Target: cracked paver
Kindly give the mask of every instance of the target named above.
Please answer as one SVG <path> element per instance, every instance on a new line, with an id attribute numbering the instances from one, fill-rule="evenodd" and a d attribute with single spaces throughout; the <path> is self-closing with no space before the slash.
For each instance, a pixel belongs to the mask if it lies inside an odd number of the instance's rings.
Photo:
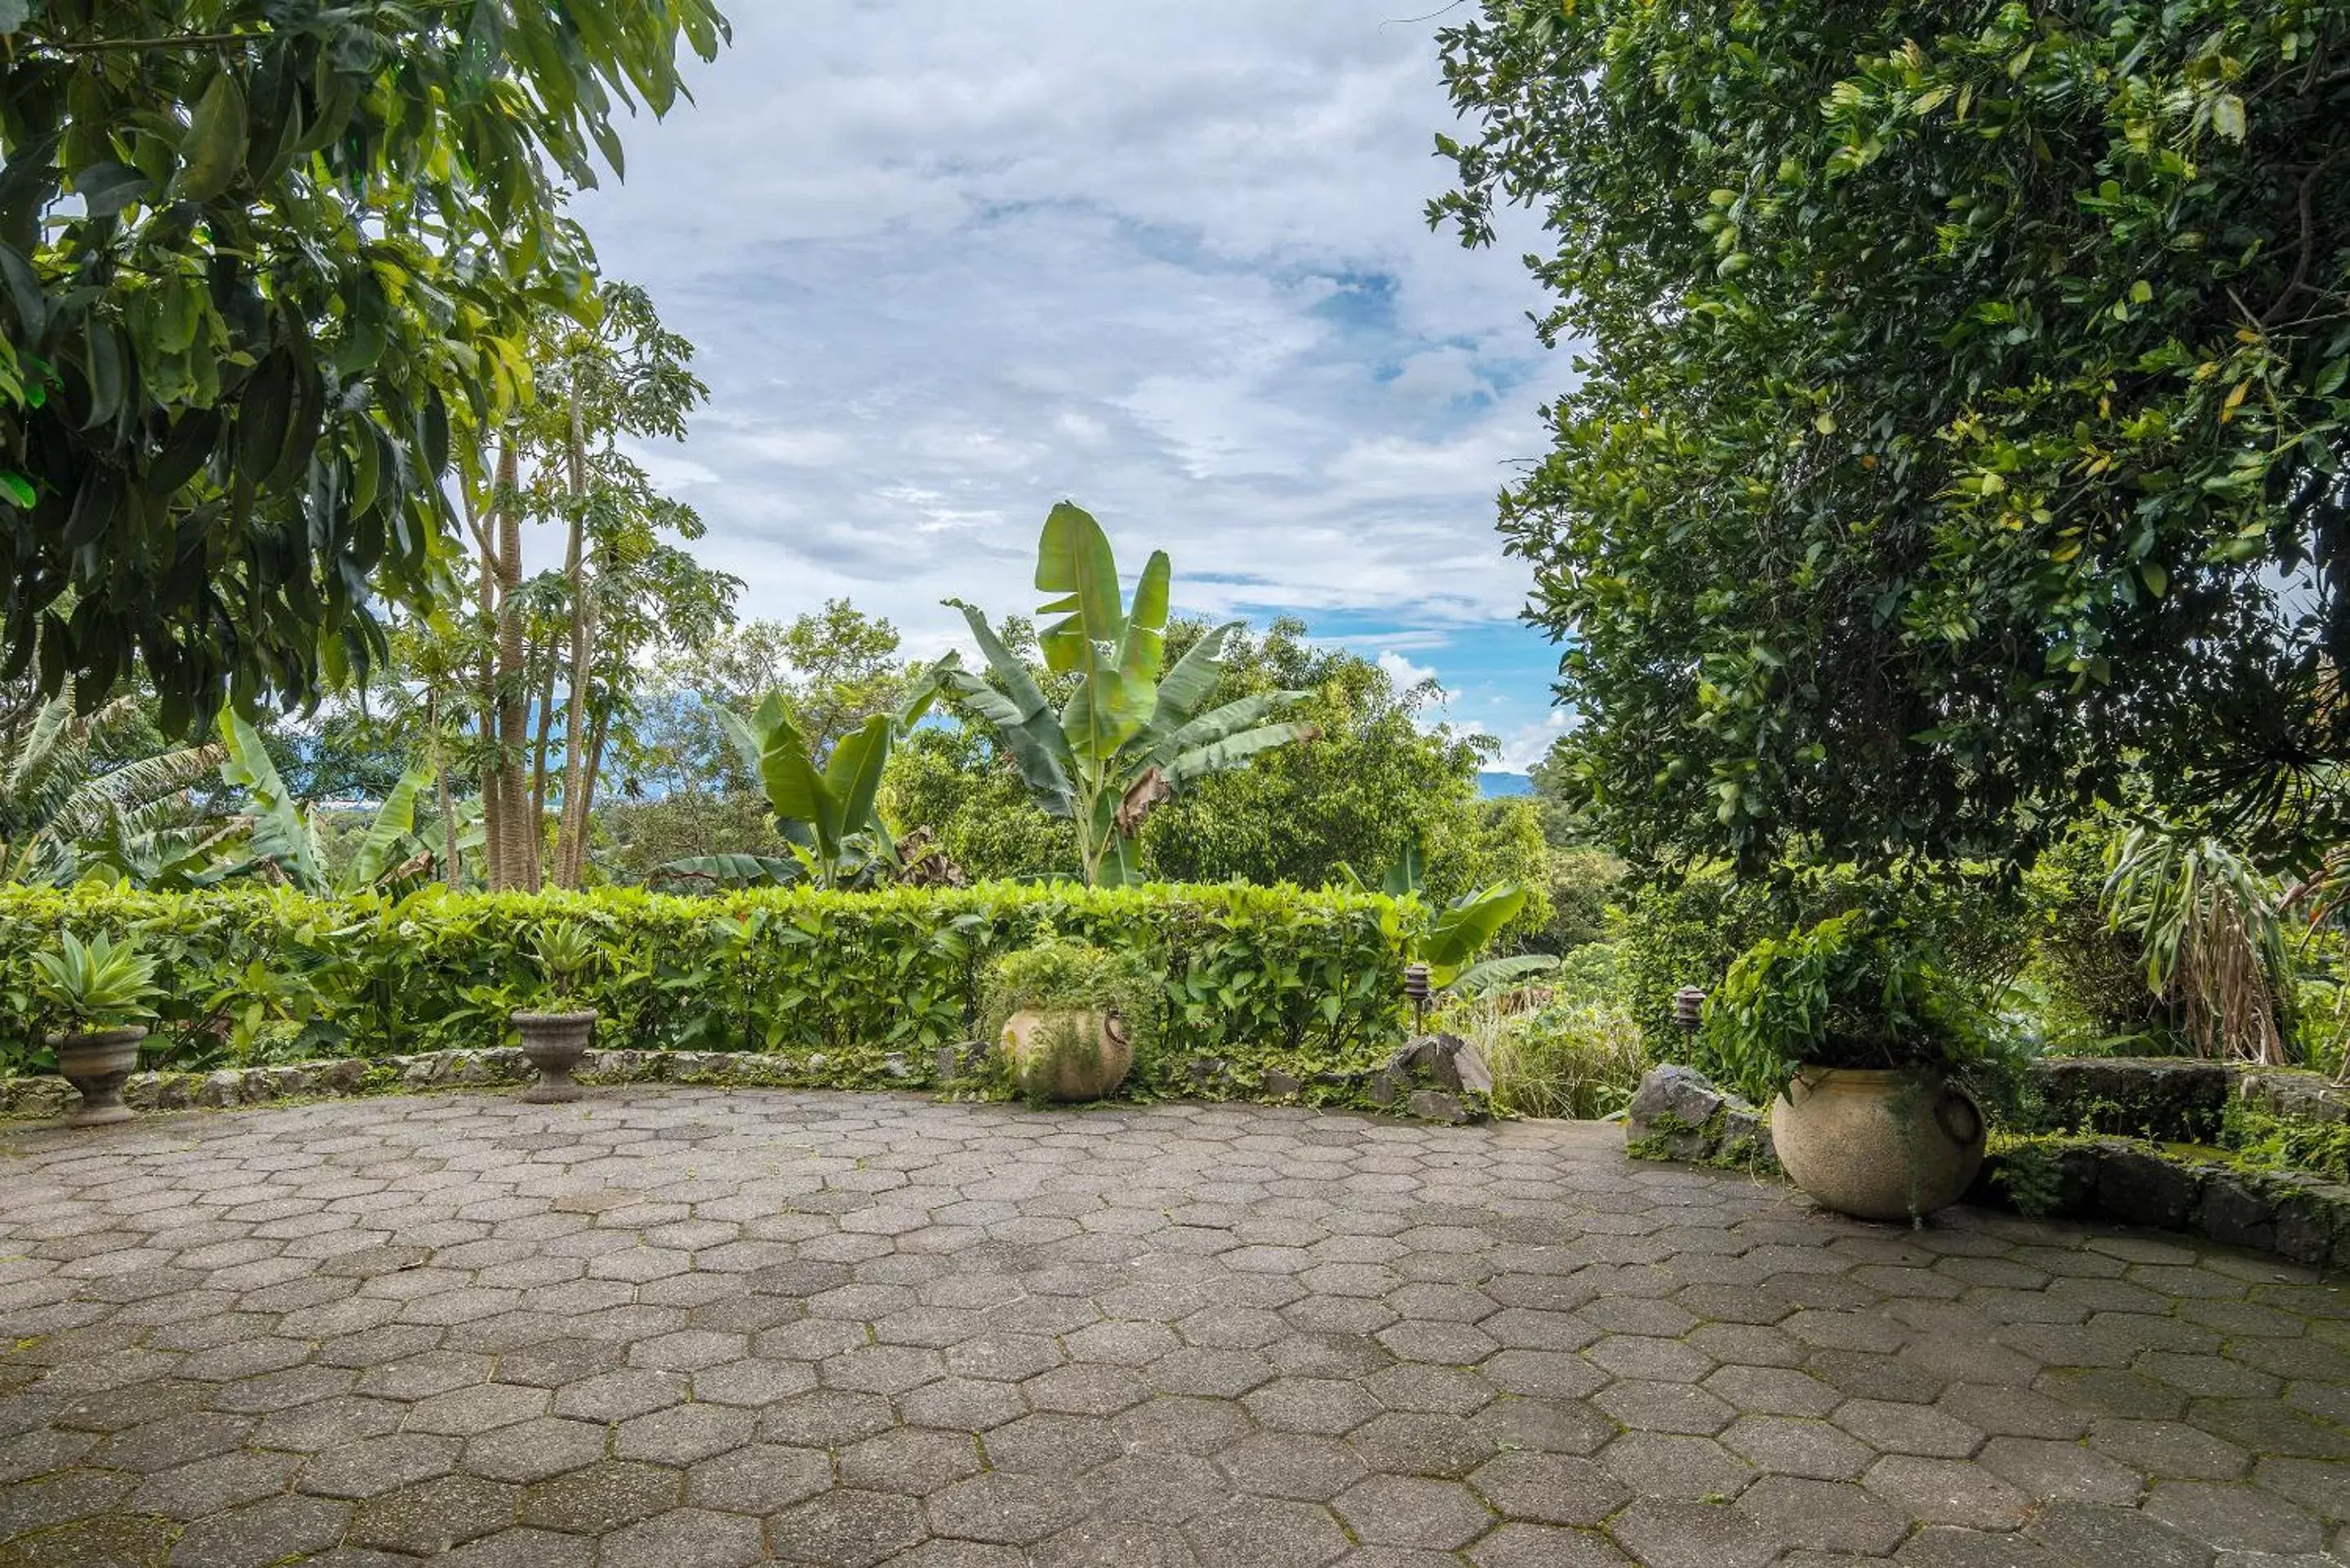
<path id="1" fill-rule="evenodd" d="M 449 1095 L 156 1117 L 88 1136 L 26 1127 L 0 1131 L 0 1564 L 379 1567 L 427 1558 L 460 1568 L 790 1563 L 823 1568 L 1157 1568 L 1854 1564 L 2315 1568 L 2350 1553 L 2350 1293 L 2292 1265 L 2168 1237 L 1959 1210 L 1918 1231 L 1824 1216 L 1783 1186 L 1623 1159 L 1617 1128 L 1541 1122 L 1456 1129 L 1282 1108 L 1174 1105 L 1055 1114 L 900 1097 L 662 1087 L 606 1089 L 570 1107 Z"/>

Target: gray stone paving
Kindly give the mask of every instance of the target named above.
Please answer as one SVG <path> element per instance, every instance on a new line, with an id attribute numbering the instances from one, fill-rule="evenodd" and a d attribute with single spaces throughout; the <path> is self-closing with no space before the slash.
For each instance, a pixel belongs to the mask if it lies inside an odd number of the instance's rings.
<path id="1" fill-rule="evenodd" d="M 88 1136 L 26 1129 L 0 1135 L 0 1564 L 386 1565 L 430 1557 L 463 1568 L 725 1568 L 752 1562 L 964 1568 L 1233 1565 L 1813 1568 L 1887 1558 L 1920 1568 L 2311 1568 L 2350 1544 L 2350 1295 L 2287 1265 L 2163 1239 L 1969 1213 L 1919 1234 L 1823 1218 L 1782 1187 L 1622 1159 L 1617 1129 L 1555 1123 L 1453 1129 L 1262 1108 L 1175 1106 L 1063 1116 L 891 1098 L 670 1088 L 604 1091 L 582 1106 L 538 1108 L 488 1096 L 366 1100 L 165 1119 Z"/>

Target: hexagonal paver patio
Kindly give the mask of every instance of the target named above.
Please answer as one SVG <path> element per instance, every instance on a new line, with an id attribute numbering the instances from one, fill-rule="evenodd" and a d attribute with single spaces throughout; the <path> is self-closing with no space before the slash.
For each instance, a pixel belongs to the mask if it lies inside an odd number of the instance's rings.
<path id="1" fill-rule="evenodd" d="M 2350 1293 L 2277 1262 L 2150 1236 L 1963 1212 L 1920 1233 L 1825 1218 L 1782 1186 L 1624 1161 L 1617 1128 L 1549 1123 L 1452 1129 L 1275 1109 L 1180 1105 L 1055 1115 L 906 1098 L 646 1088 L 547 1108 L 484 1096 L 358 1101 L 152 1120 L 97 1134 L 0 1133 L 0 1564 L 326 1563 L 715 1568 L 763 1561 L 837 1565 L 1571 1568 L 1638 1561 L 1662 1568 L 1821 1567 L 1885 1558 L 1923 1568 L 2309 1568 L 2350 1544 Z"/>

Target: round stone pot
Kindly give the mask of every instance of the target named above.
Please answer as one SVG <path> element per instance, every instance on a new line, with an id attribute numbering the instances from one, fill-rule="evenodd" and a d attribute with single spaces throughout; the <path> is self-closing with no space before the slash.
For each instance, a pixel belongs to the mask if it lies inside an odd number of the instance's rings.
<path id="1" fill-rule="evenodd" d="M 1986 1127 L 1984 1114 L 1970 1096 L 1929 1069 L 1867 1070 L 1804 1066 L 1772 1106 L 1771 1131 L 1776 1156 L 1791 1178 L 1822 1206 L 1856 1217 L 1887 1220 L 1920 1218 L 1955 1202 L 1970 1186 L 1983 1159 Z"/>
<path id="2" fill-rule="evenodd" d="M 1103 1011 L 1021 1011 L 1008 1017 L 999 1043 L 1024 1093 L 1040 1098 L 1064 1103 L 1102 1099 L 1117 1092 L 1131 1070 L 1134 1053 L 1121 1017 L 1115 1008 Z"/>
<path id="3" fill-rule="evenodd" d="M 519 1097 L 529 1104 L 564 1104 L 582 1098 L 584 1091 L 573 1075 L 589 1044 L 598 1013 L 593 1010 L 556 1013 L 517 1012 L 511 1016 L 518 1033 L 522 1052 L 539 1075 L 536 1082 L 524 1089 Z"/>
<path id="4" fill-rule="evenodd" d="M 123 1084 L 136 1069 L 138 1047 L 149 1032 L 142 1026 L 128 1026 L 107 1031 L 47 1037 L 47 1044 L 54 1050 L 60 1073 L 81 1095 L 81 1105 L 65 1119 L 71 1127 L 94 1127 L 132 1120 L 135 1114 L 120 1099 Z"/>

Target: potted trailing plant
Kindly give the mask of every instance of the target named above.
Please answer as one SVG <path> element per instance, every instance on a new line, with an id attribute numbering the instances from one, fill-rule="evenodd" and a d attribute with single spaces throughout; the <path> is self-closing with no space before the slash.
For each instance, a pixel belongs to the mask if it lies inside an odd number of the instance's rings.
<path id="1" fill-rule="evenodd" d="M 532 941 L 546 1000 L 544 1011 L 518 1010 L 512 1016 L 523 1052 L 538 1074 L 537 1080 L 521 1093 L 521 1099 L 535 1104 L 567 1103 L 579 1099 L 584 1092 L 573 1075 L 591 1041 L 598 1012 L 580 1004 L 579 990 L 597 964 L 600 953 L 593 932 L 581 921 L 557 919 L 539 928 Z"/>
<path id="2" fill-rule="evenodd" d="M 1014 1085 L 1031 1101 L 1076 1102 L 1104 1098 L 1117 1092 L 1131 1070 L 1138 1051 L 1154 1046 L 1166 1012 L 1163 985 L 1142 958 L 1048 936 L 1028 948 L 1006 954 L 993 965 L 984 992 L 984 1038 L 992 1039 Z"/>
<path id="3" fill-rule="evenodd" d="M 148 1030 L 135 1020 L 154 1016 L 149 1003 L 157 993 L 153 961 L 139 954 L 130 941 L 116 942 L 102 934 L 86 945 L 70 932 L 65 932 L 57 951 L 34 954 L 33 987 L 37 996 L 62 1019 L 65 1028 L 47 1037 L 60 1072 L 81 1094 L 81 1106 L 67 1118 L 68 1127 L 89 1127 L 127 1121 L 134 1115 L 120 1097 L 123 1084 L 137 1066 L 137 1051 Z"/>
<path id="4" fill-rule="evenodd" d="M 1859 1218 L 1914 1220 L 1954 1202 L 1969 1188 L 1982 1160 L 1986 1129 L 1981 1106 L 1960 1080 L 1996 1065 L 1998 1053 L 1969 1000 L 1943 973 L 1930 948 L 1896 919 L 1862 909 L 1758 944 L 1738 959 L 1706 1009 L 1700 1040 L 1704 1066 L 1770 1106 L 1775 1154 L 1793 1179 L 1821 1205 Z"/>

